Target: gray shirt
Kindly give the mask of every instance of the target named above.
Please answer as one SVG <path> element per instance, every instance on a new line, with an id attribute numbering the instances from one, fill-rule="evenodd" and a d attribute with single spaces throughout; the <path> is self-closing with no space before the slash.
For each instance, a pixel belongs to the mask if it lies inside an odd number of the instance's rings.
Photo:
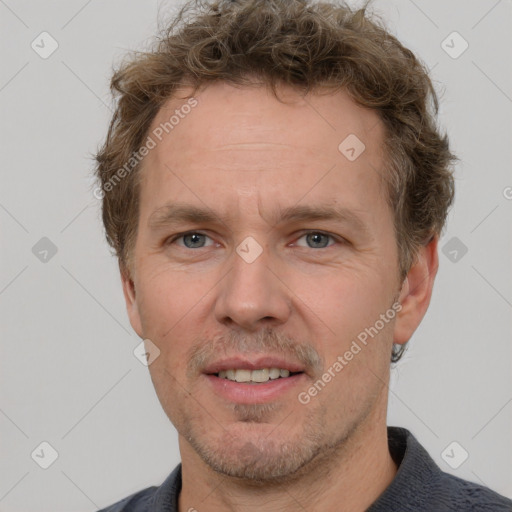
<path id="1" fill-rule="evenodd" d="M 462 511 L 487 512 L 504 511 L 512 512 L 512 501 L 483 486 L 464 480 L 441 471 L 426 451 L 407 429 L 396 427 L 388 427 L 388 440 L 390 453 L 398 466 L 398 471 L 391 483 L 376 501 L 368 508 L 366 512 L 435 512 Z M 174 470 L 159 487 L 153 486 L 138 492 L 100 511 L 101 512 L 178 512 L 178 496 L 181 489 L 181 463 Z"/>

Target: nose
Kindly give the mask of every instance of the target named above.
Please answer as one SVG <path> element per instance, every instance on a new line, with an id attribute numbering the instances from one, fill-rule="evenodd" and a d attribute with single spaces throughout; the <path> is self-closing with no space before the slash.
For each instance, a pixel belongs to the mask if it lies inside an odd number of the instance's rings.
<path id="1" fill-rule="evenodd" d="M 291 310 L 290 291 L 280 279 L 277 265 L 272 263 L 270 253 L 266 248 L 255 260 L 249 263 L 235 251 L 230 259 L 231 269 L 221 281 L 218 288 L 218 295 L 214 310 L 217 321 L 228 327 L 233 328 L 239 327 L 247 331 L 256 331 L 264 327 L 274 327 L 285 323 L 289 317 Z"/>

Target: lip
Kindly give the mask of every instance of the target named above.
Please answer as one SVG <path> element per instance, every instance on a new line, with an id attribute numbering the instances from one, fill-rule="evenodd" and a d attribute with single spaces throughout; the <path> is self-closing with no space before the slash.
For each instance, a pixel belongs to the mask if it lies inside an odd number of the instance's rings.
<path id="1" fill-rule="evenodd" d="M 270 356 L 262 356 L 251 358 L 244 357 L 233 357 L 216 361 L 208 365 L 203 371 L 206 375 L 211 376 L 225 370 L 236 369 L 256 370 L 264 368 L 276 368 L 289 370 L 290 373 L 305 372 L 304 366 L 298 363 L 283 359 L 282 357 Z"/>
<path id="2" fill-rule="evenodd" d="M 307 377 L 305 373 L 298 373 L 285 378 L 280 378 L 263 383 L 254 384 L 248 383 L 239 383 L 228 379 L 220 378 L 212 374 L 203 375 L 213 391 L 217 395 L 232 403 L 247 404 L 258 404 L 270 402 L 282 398 L 294 388 L 304 386 L 304 382 Z M 271 367 L 279 367 L 278 365 Z"/>

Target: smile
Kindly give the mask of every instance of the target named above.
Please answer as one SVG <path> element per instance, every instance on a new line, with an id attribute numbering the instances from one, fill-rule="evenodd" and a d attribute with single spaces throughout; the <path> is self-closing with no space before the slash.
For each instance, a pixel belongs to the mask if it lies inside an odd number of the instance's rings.
<path id="1" fill-rule="evenodd" d="M 286 378 L 296 373 L 290 373 L 289 369 L 271 368 L 263 368 L 254 370 L 244 369 L 230 369 L 221 371 L 216 375 L 220 378 L 240 383 L 264 383 L 270 380 L 274 380 L 282 378 Z"/>

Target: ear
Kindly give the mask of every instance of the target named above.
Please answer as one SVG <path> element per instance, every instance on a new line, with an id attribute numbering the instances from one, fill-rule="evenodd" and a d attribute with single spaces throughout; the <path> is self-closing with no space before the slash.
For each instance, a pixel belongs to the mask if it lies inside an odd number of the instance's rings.
<path id="1" fill-rule="evenodd" d="M 411 267 L 403 283 L 399 298 L 402 308 L 397 314 L 394 331 L 394 343 L 399 344 L 404 344 L 410 339 L 423 318 L 428 308 L 430 302 L 434 281 L 438 268 L 438 237 L 436 234 L 429 243 L 419 249 L 416 260 Z"/>
<path id="2" fill-rule="evenodd" d="M 145 338 L 142 334 L 142 329 L 135 288 L 134 282 L 128 269 L 123 264 L 119 263 L 119 267 L 121 276 L 123 290 L 128 316 L 132 327 L 140 338 Z"/>

